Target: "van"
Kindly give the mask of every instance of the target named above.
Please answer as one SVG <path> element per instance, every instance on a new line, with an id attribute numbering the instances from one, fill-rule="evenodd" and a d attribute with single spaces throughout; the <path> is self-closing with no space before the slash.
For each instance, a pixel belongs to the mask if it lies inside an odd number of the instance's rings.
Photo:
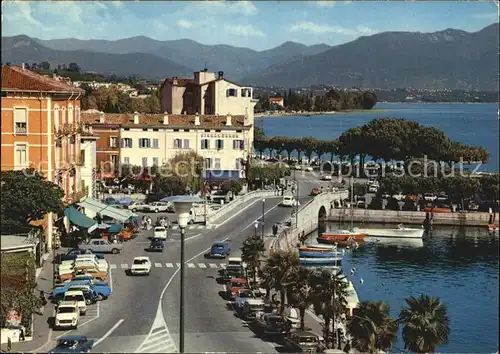
<path id="1" fill-rule="evenodd" d="M 69 301 L 71 302 L 76 301 L 78 305 L 80 315 L 85 315 L 87 310 L 86 305 L 86 301 L 83 293 L 82 290 L 69 290 L 64 293 L 63 302 Z"/>
<path id="2" fill-rule="evenodd" d="M 57 308 L 55 319 L 55 328 L 72 328 L 76 329 L 78 325 L 79 319 L 79 310 L 77 301 L 62 301 Z"/>

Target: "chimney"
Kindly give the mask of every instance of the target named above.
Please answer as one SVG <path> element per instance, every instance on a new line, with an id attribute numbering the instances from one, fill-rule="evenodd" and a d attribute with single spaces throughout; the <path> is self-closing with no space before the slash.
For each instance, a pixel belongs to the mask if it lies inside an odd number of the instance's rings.
<path id="1" fill-rule="evenodd" d="M 198 113 L 196 113 L 195 116 L 195 122 L 194 124 L 198 126 L 200 125 L 200 118 Z"/>
<path id="2" fill-rule="evenodd" d="M 173 85 L 177 85 L 178 83 L 177 77 L 173 77 L 172 84 Z"/>
<path id="3" fill-rule="evenodd" d="M 163 124 L 166 125 L 170 124 L 169 123 L 169 119 L 168 112 L 164 112 L 163 120 Z"/>
<path id="4" fill-rule="evenodd" d="M 105 113 L 101 111 L 100 110 L 100 115 L 99 122 L 102 124 L 106 123 L 105 122 Z"/>
<path id="5" fill-rule="evenodd" d="M 136 110 L 134 113 L 134 124 L 139 124 L 139 114 Z"/>
<path id="6" fill-rule="evenodd" d="M 25 64 L 23 61 L 22 65 L 22 69 L 25 70 L 26 69 Z"/>
<path id="7" fill-rule="evenodd" d="M 223 71 L 219 71 L 218 74 L 218 79 L 223 79 L 224 77 L 224 72 Z"/>
<path id="8" fill-rule="evenodd" d="M 232 124 L 232 119 L 230 118 L 232 118 L 230 114 L 228 113 L 226 117 L 226 126 L 231 126 Z"/>

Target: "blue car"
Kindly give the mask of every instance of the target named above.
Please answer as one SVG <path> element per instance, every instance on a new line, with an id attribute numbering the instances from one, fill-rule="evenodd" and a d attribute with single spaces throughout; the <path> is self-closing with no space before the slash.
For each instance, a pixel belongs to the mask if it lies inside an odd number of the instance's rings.
<path id="1" fill-rule="evenodd" d="M 205 253 L 205 258 L 225 258 L 230 255 L 231 251 L 231 245 L 229 241 L 222 241 L 218 242 L 214 242 L 211 247 L 210 251 L 206 255 Z"/>
<path id="2" fill-rule="evenodd" d="M 92 348 L 94 344 L 94 341 L 89 339 L 84 336 L 75 335 L 73 336 L 65 336 L 58 339 L 56 347 L 50 350 L 48 353 L 88 353 Z"/>
<path id="3" fill-rule="evenodd" d="M 65 284 L 64 286 L 54 289 L 49 296 L 52 301 L 57 302 L 63 298 L 65 292 L 70 289 L 68 288 L 82 286 L 90 287 L 95 294 L 98 301 L 103 300 L 107 298 L 111 295 L 111 288 L 105 283 L 94 283 L 88 280 L 83 281 L 71 281 Z"/>

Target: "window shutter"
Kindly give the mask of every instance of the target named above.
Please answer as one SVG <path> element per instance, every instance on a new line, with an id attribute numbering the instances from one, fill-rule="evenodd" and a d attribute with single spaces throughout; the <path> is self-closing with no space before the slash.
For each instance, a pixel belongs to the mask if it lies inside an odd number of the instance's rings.
<path id="1" fill-rule="evenodd" d="M 14 114 L 14 122 L 17 123 L 26 123 L 27 121 L 27 110 L 25 109 L 15 109 Z"/>

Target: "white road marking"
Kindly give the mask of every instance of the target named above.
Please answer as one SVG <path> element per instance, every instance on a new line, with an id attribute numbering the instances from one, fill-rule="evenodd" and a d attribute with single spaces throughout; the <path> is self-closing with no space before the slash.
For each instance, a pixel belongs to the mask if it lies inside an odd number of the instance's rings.
<path id="1" fill-rule="evenodd" d="M 180 268 L 180 263 L 176 263 L 176 267 L 179 268 Z"/>
<path id="2" fill-rule="evenodd" d="M 117 267 L 117 265 L 115 264 L 111 264 L 110 267 L 110 269 L 116 269 Z"/>
<path id="3" fill-rule="evenodd" d="M 193 263 L 189 263 L 187 264 L 188 268 L 195 268 L 195 265 Z"/>
<path id="4" fill-rule="evenodd" d="M 155 263 L 155 267 L 161 268 L 162 267 L 162 263 Z"/>
<path id="5" fill-rule="evenodd" d="M 124 322 L 124 319 L 120 319 L 109 331 L 105 333 L 103 337 L 102 337 L 94 343 L 94 347 L 101 343 L 104 340 L 119 326 Z"/>
<path id="6" fill-rule="evenodd" d="M 202 236 L 201 232 L 200 234 L 198 234 L 191 236 L 187 238 L 185 238 L 185 241 L 187 241 L 191 239 L 198 238 L 196 237 Z"/>
<path id="7" fill-rule="evenodd" d="M 203 263 L 199 263 L 198 266 L 200 268 L 207 268 L 207 266 Z"/>
<path id="8" fill-rule="evenodd" d="M 166 263 L 166 267 L 169 268 L 173 268 L 174 267 L 173 263 Z"/>
<path id="9" fill-rule="evenodd" d="M 121 268 L 123 269 L 127 269 L 128 267 L 128 265 L 126 264 L 121 264 Z"/>
<path id="10" fill-rule="evenodd" d="M 221 268 L 225 268 L 226 264 L 227 263 L 221 263 L 219 264 Z"/>
<path id="11" fill-rule="evenodd" d="M 112 278 L 112 273 L 113 272 L 109 271 L 109 286 L 112 294 L 113 285 Z M 116 264 L 114 268 L 110 267 L 112 269 L 116 269 Z"/>
<path id="12" fill-rule="evenodd" d="M 213 263 L 210 263 L 209 266 L 211 268 L 217 268 L 217 265 Z"/>

